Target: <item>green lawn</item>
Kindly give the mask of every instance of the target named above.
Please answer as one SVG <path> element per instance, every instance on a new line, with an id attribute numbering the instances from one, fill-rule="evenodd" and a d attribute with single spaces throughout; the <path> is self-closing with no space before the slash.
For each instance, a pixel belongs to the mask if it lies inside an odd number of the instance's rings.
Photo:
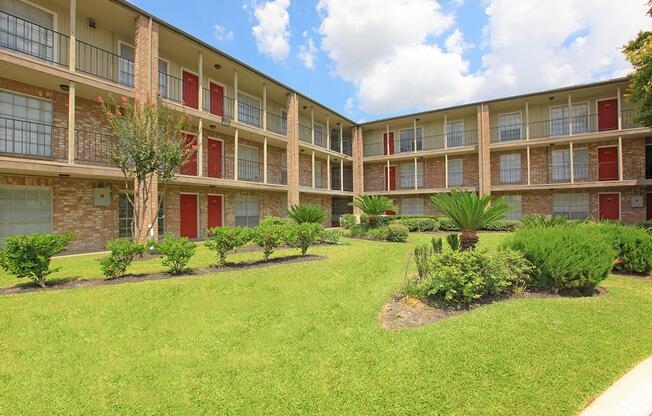
<path id="1" fill-rule="evenodd" d="M 350 240 L 352 245 L 314 248 L 312 252 L 330 257 L 324 261 L 283 265 L 178 279 L 0 297 L 0 415 L 35 414 L 408 414 L 573 414 L 637 362 L 652 353 L 652 281 L 612 276 L 605 283 L 610 293 L 596 298 L 533 299 L 501 302 L 425 327 L 394 333 L 378 326 L 378 310 L 401 285 L 409 254 L 416 242 L 428 242 L 431 235 L 412 235 L 410 244 Z M 97 255 L 57 259 L 54 265 L 65 265 L 69 275 L 97 274 Z M 481 245 L 496 247 L 501 234 L 481 234 Z M 133 270 L 159 270 L 158 259 L 138 264 Z M 211 264 L 213 257 L 202 256 L 194 265 Z M 2 276 L 5 287 L 16 282 Z M 257 259 L 259 253 L 237 255 Z"/>

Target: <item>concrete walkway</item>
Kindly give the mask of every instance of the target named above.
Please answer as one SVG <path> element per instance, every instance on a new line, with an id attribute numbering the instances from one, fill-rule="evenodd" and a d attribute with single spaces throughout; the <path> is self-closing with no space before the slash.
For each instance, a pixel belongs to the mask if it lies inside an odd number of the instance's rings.
<path id="1" fill-rule="evenodd" d="M 580 414 L 580 416 L 652 416 L 652 357 L 649 357 L 640 363 L 612 385 L 607 390 L 588 405 Z"/>

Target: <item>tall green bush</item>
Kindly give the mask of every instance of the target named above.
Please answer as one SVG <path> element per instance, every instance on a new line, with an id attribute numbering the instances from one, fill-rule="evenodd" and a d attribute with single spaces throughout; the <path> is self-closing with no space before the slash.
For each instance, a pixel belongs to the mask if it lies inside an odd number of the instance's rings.
<path id="1" fill-rule="evenodd" d="M 652 269 L 652 236 L 642 229 L 638 227 L 624 225 L 616 223 L 587 223 L 576 225 L 581 229 L 591 229 L 595 228 L 604 235 L 616 252 L 617 262 L 615 267 L 620 270 L 641 273 L 649 273 Z"/>
<path id="2" fill-rule="evenodd" d="M 145 251 L 145 245 L 128 239 L 116 239 L 109 242 L 107 245 L 108 250 L 110 250 L 110 255 L 99 263 L 102 272 L 105 277 L 112 279 L 120 277 L 126 272 L 126 270 L 136 256 L 142 256 Z"/>
<path id="3" fill-rule="evenodd" d="M 418 274 L 419 278 L 422 279 L 429 275 L 430 259 L 434 253 L 432 248 L 426 244 L 422 244 L 415 247 L 414 252 L 414 256 Z"/>
<path id="4" fill-rule="evenodd" d="M 166 236 L 161 242 L 155 244 L 155 249 L 163 255 L 162 264 L 170 273 L 177 274 L 186 269 L 187 265 L 194 254 L 196 250 L 196 244 L 185 237 Z"/>
<path id="5" fill-rule="evenodd" d="M 408 226 L 407 228 L 405 225 L 393 223 L 387 227 L 387 233 L 386 240 L 392 242 L 406 242 L 409 234 Z"/>
<path id="6" fill-rule="evenodd" d="M 289 229 L 290 225 L 278 222 L 273 217 L 270 219 L 265 219 L 257 226 L 251 230 L 251 238 L 254 243 L 263 249 L 263 257 L 266 262 L 274 250 L 276 248 L 284 244 L 288 237 Z"/>
<path id="7" fill-rule="evenodd" d="M 321 224 L 309 223 L 303 223 L 290 226 L 288 236 L 288 243 L 293 247 L 301 249 L 301 256 L 306 256 L 308 248 L 316 242 L 320 236 L 324 228 Z"/>
<path id="8" fill-rule="evenodd" d="M 218 264 L 223 267 L 226 263 L 226 259 L 228 252 L 236 248 L 246 245 L 251 239 L 251 233 L 249 228 L 243 227 L 217 227 L 208 230 L 208 235 L 205 242 L 205 245 L 209 250 L 216 251 L 218 256 Z"/>

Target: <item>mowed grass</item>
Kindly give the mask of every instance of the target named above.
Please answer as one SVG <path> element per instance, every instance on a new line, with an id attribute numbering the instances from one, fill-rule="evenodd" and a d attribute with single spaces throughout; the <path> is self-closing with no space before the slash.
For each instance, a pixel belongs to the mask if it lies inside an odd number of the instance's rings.
<path id="1" fill-rule="evenodd" d="M 131 284 L 25 294 L 0 297 L 0 414 L 178 414 L 405 414 L 511 414 L 573 414 L 635 364 L 652 353 L 652 281 L 612 275 L 604 284 L 610 292 L 600 297 L 532 299 L 495 303 L 432 325 L 396 333 L 382 329 L 378 323 L 379 309 L 401 285 L 413 244 L 429 242 L 431 235 L 413 235 L 409 244 L 349 240 L 351 245 L 311 248 L 312 253 L 329 256 L 327 260 Z M 79 265 L 78 274 L 94 268 L 77 257 L 57 260 L 56 264 Z M 497 247 L 501 234 L 481 234 L 481 245 Z"/>

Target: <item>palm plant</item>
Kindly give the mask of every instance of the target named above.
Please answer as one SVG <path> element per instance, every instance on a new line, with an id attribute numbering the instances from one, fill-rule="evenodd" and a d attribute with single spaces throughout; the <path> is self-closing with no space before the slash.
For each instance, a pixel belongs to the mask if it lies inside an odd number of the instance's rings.
<path id="1" fill-rule="evenodd" d="M 369 222 L 371 226 L 376 226 L 377 222 L 377 216 L 383 215 L 387 211 L 393 211 L 397 209 L 394 203 L 389 198 L 382 196 L 363 195 L 355 198 L 351 205 L 359 209 L 364 213 L 369 216 Z"/>
<path id="2" fill-rule="evenodd" d="M 312 223 L 321 224 L 326 218 L 326 212 L 320 205 L 314 204 L 297 204 L 289 208 L 288 213 L 288 217 L 295 221 L 295 222 L 299 224 L 306 223 Z"/>
<path id="3" fill-rule="evenodd" d="M 482 228 L 504 218 L 504 215 L 510 210 L 509 206 L 500 199 L 494 200 L 492 204 L 490 195 L 479 196 L 474 192 L 453 189 L 449 194 L 439 194 L 431 196 L 431 200 L 434 205 L 442 211 L 460 228 L 461 232 L 460 246 L 461 250 L 473 249 L 476 245 L 478 240 L 477 231 Z"/>

